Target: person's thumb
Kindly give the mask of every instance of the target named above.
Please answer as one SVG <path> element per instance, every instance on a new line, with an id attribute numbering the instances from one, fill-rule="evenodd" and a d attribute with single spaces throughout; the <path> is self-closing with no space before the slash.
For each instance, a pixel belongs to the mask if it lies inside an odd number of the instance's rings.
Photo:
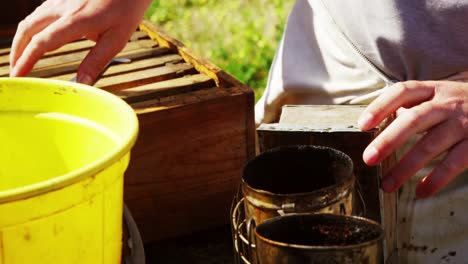
<path id="1" fill-rule="evenodd" d="M 101 36 L 98 40 L 96 44 L 90 51 L 81 64 L 78 71 L 77 76 L 77 82 L 85 84 L 90 85 L 94 84 L 97 78 L 101 72 L 105 69 L 107 65 L 117 53 L 123 49 L 127 43 L 127 39 L 125 35 L 115 31 L 109 30 Z"/>

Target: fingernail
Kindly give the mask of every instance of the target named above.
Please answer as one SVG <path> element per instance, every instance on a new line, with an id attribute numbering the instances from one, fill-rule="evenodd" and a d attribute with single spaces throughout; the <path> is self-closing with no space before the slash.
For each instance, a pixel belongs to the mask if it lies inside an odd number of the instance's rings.
<path id="1" fill-rule="evenodd" d="M 394 190 L 395 183 L 393 179 L 394 178 L 385 178 L 382 183 L 381 186 L 382 184 L 382 189 L 386 192 L 390 192 Z"/>
<path id="2" fill-rule="evenodd" d="M 360 117 L 358 121 L 358 125 L 361 130 L 363 130 L 367 129 L 373 119 L 373 115 L 371 113 L 365 112 Z"/>
<path id="3" fill-rule="evenodd" d="M 77 76 L 77 82 L 84 84 L 91 85 L 92 85 L 93 82 L 91 77 L 89 75 L 83 74 L 85 75 L 81 75 Z"/>
<path id="4" fill-rule="evenodd" d="M 378 152 L 376 148 L 372 146 L 370 146 L 364 151 L 363 156 L 363 158 L 366 164 L 371 165 L 373 165 L 378 159 Z"/>

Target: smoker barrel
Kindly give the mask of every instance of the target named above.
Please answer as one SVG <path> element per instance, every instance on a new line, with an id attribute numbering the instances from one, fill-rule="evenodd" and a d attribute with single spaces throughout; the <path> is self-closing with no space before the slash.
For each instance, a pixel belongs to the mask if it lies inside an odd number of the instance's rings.
<path id="1" fill-rule="evenodd" d="M 377 222 L 354 216 L 350 216 L 327 214 L 291 214 L 286 216 L 276 217 L 265 221 L 255 228 L 257 263 L 261 264 L 266 263 L 270 264 L 281 263 L 318 263 L 323 264 L 332 263 L 353 264 L 357 263 L 364 264 L 374 264 L 381 263 L 382 257 L 382 248 L 383 230 Z"/>
<path id="2" fill-rule="evenodd" d="M 353 210 L 354 181 L 352 160 L 344 153 L 332 148 L 309 145 L 297 145 L 295 146 L 283 146 L 267 150 L 249 162 L 244 169 L 240 191 L 235 198 L 231 210 L 231 223 L 236 263 L 256 263 L 256 257 L 254 237 L 255 227 L 270 218 L 295 213 L 325 213 L 351 215 Z"/>
<path id="3" fill-rule="evenodd" d="M 352 211 L 352 197 L 354 184 L 353 165 L 352 160 L 344 153 L 333 148 L 309 145 L 301 145 L 299 146 L 283 146 L 266 151 L 249 162 L 244 169 L 242 180 L 242 190 L 245 198 L 246 218 L 251 218 L 258 224 L 269 218 L 289 213 L 308 212 L 316 212 L 345 214 L 350 215 Z"/>

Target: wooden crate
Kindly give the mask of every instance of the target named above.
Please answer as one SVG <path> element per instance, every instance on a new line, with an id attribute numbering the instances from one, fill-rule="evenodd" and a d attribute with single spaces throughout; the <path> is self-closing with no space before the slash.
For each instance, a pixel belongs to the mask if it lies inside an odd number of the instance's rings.
<path id="1" fill-rule="evenodd" d="M 355 174 L 357 181 L 358 194 L 355 199 L 356 207 L 355 214 L 360 215 L 378 222 L 384 226 L 386 239 L 384 253 L 386 257 L 396 250 L 397 244 L 396 232 L 397 216 L 397 195 L 393 193 L 383 193 L 380 189 L 380 177 L 396 162 L 393 154 L 380 165 L 371 167 L 363 163 L 362 154 L 367 146 L 386 125 L 386 121 L 378 128 L 363 132 L 358 129 L 357 122 L 359 116 L 363 110 L 365 106 L 349 105 L 345 106 L 335 105 L 287 105 L 282 108 L 282 112 L 279 123 L 261 125 L 258 129 L 260 152 L 278 146 L 285 145 L 310 144 L 331 147 L 342 151 L 350 156 L 353 161 Z"/>
<path id="2" fill-rule="evenodd" d="M 255 155 L 254 138 L 254 96 L 252 90 L 207 61 L 197 58 L 180 42 L 170 37 L 147 21 L 143 21 L 137 31 L 117 58 L 131 59 L 131 63 L 115 63 L 106 69 L 94 86 L 109 91 L 123 98 L 134 108 L 139 117 L 140 129 L 138 140 L 132 151 L 131 162 L 125 176 L 125 202 L 131 210 L 145 241 L 154 241 L 186 234 L 196 231 L 227 224 L 229 220 L 229 206 L 240 182 L 243 165 Z M 94 43 L 86 40 L 79 40 L 47 54 L 38 62 L 30 76 L 66 80 L 73 78 L 80 63 Z M 8 60 L 9 47 L 0 48 L 0 76 L 7 76 L 9 71 Z"/>

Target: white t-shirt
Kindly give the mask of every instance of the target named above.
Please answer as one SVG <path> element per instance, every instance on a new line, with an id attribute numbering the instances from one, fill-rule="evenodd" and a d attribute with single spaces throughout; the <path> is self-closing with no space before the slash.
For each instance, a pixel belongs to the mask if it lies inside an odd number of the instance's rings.
<path id="1" fill-rule="evenodd" d="M 385 86 L 385 78 L 394 81 L 447 79 L 468 70 L 468 8 L 468 0 L 378 0 L 374 1 L 360 0 L 347 1 L 337 0 L 299 0 L 294 7 L 288 20 L 282 40 L 271 69 L 268 86 L 256 109 L 256 124 L 274 122 L 279 118 L 278 106 L 289 103 L 330 104 L 361 103 L 365 101 L 359 96 L 369 96 L 369 93 Z M 372 69 L 359 53 L 360 51 L 377 69 Z M 356 47 L 349 47 L 350 40 Z"/>
<path id="2" fill-rule="evenodd" d="M 337 0 L 297 0 L 288 19 L 283 37 L 272 65 L 266 90 L 255 107 L 256 124 L 277 122 L 284 104 L 366 104 L 377 96 L 382 88 L 396 81 L 415 79 L 426 80 L 448 79 L 464 81 L 468 79 L 468 35 L 464 29 L 468 24 L 468 0 L 378 0 L 374 1 L 358 0 L 349 1 Z M 468 175 L 458 176 L 454 181 L 433 197 L 422 200 L 415 199 L 414 188 L 431 168 L 426 168 L 404 185 L 399 197 L 398 222 L 401 263 L 468 263 L 468 214 L 464 213 L 468 200 Z"/>

